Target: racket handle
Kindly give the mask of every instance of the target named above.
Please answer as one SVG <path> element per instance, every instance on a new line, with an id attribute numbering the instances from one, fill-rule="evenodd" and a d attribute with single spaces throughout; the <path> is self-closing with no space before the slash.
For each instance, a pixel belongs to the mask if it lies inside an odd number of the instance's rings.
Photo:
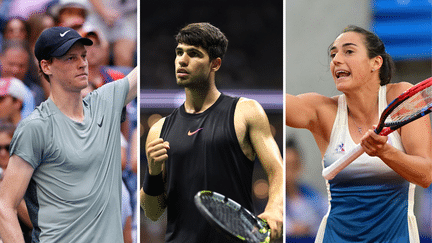
<path id="1" fill-rule="evenodd" d="M 355 148 L 345 155 L 329 166 L 323 169 L 323 170 L 322 174 L 325 179 L 330 180 L 334 178 L 337 174 L 351 163 L 357 158 L 365 152 L 363 148 L 359 143 Z"/>

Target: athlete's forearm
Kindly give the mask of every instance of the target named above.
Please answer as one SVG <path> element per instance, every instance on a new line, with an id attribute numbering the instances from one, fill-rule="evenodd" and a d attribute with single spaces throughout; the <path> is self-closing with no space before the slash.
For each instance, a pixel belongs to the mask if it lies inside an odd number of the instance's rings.
<path id="1" fill-rule="evenodd" d="M 164 193 L 158 196 L 151 196 L 145 193 L 143 189 L 141 189 L 140 194 L 140 203 L 141 207 L 144 211 L 146 216 L 153 221 L 154 221 L 158 220 L 165 210 L 166 206 L 166 200 L 165 195 Z"/>
<path id="2" fill-rule="evenodd" d="M 429 187 L 432 182 L 432 160 L 421 156 L 411 155 L 405 153 L 392 147 L 388 152 L 380 156 L 380 157 L 387 165 L 404 178 L 409 181 L 425 188 Z"/>
<path id="3" fill-rule="evenodd" d="M 276 210 L 281 212 L 281 218 L 283 214 L 283 193 L 284 195 L 283 188 L 283 175 L 282 170 L 275 170 L 275 171 L 271 173 L 268 177 L 269 183 L 269 198 L 267 203 L 266 210 L 272 210 L 272 211 Z"/>
<path id="4" fill-rule="evenodd" d="M 273 173 L 268 176 L 270 186 L 269 189 L 269 199 L 264 212 L 258 216 L 261 218 L 267 220 L 268 223 L 271 229 L 271 239 L 276 239 L 281 237 L 283 232 L 283 181 L 282 170 L 278 170 L 277 172 Z"/>
<path id="5" fill-rule="evenodd" d="M 24 243 L 24 240 L 21 228 L 18 221 L 17 212 L 15 209 L 5 206 L 0 202 L 0 234 L 1 240 L 5 243 L 12 242 L 10 243 L 20 242 Z"/>

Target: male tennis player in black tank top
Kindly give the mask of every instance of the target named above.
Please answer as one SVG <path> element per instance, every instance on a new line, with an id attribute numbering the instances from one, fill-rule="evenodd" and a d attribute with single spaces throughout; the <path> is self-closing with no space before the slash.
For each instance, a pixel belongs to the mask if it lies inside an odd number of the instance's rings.
<path id="1" fill-rule="evenodd" d="M 165 242 L 228 242 L 225 237 L 212 229 L 196 208 L 193 201 L 194 195 L 200 190 L 211 190 L 225 195 L 240 203 L 244 207 L 252 211 L 251 185 L 254 159 L 258 157 L 268 176 L 270 185 L 269 200 L 264 212 L 259 217 L 267 220 L 271 228 L 271 238 L 276 239 L 282 236 L 283 208 L 283 172 L 281 155 L 277 145 L 271 134 L 268 119 L 263 109 L 256 101 L 244 98 L 233 98 L 220 93 L 215 85 L 215 73 L 220 68 L 222 58 L 227 48 L 228 41 L 223 33 L 217 28 L 207 23 L 194 23 L 182 28 L 176 37 L 177 43 L 175 65 L 177 84 L 186 90 L 186 102 L 167 117 L 160 120 L 150 129 L 146 143 L 146 153 L 148 160 L 148 166 L 141 192 L 141 204 L 148 218 L 156 221 L 167 207 L 168 226 L 165 238 Z"/>

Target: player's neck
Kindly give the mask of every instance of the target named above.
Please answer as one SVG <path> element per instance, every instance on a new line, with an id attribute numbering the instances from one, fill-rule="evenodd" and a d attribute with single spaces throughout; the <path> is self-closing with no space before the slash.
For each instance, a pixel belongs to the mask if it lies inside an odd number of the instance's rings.
<path id="1" fill-rule="evenodd" d="M 379 85 L 378 87 L 362 88 L 359 89 L 355 92 L 349 93 L 345 93 L 347 105 L 352 115 L 371 117 L 371 114 L 378 114 L 378 107 L 379 89 Z"/>
<path id="2" fill-rule="evenodd" d="M 65 115 L 71 119 L 77 122 L 82 122 L 84 119 L 84 112 L 83 107 L 82 98 L 80 93 L 67 93 L 67 95 L 54 92 L 51 92 L 50 97 L 50 98 L 60 111 Z"/>
<path id="3" fill-rule="evenodd" d="M 216 102 L 220 95 L 221 94 L 214 85 L 213 85 L 206 89 L 197 89 L 185 88 L 186 98 L 185 105 L 185 109 L 187 113 L 201 113 L 208 109 L 209 108 Z"/>

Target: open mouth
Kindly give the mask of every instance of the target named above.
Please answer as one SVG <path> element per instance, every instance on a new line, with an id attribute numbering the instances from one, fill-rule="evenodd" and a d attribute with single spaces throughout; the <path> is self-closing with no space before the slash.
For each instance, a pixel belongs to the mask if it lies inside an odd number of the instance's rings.
<path id="1" fill-rule="evenodd" d="M 188 75 L 188 72 L 184 69 L 178 69 L 177 72 L 177 76 L 180 77 L 184 77 Z"/>
<path id="2" fill-rule="evenodd" d="M 183 73 L 187 74 L 187 71 L 184 69 L 179 69 L 178 68 L 177 73 Z"/>
<path id="3" fill-rule="evenodd" d="M 339 70 L 335 72 L 335 73 L 336 78 L 341 78 L 350 76 L 351 73 L 347 71 L 343 70 Z"/>

